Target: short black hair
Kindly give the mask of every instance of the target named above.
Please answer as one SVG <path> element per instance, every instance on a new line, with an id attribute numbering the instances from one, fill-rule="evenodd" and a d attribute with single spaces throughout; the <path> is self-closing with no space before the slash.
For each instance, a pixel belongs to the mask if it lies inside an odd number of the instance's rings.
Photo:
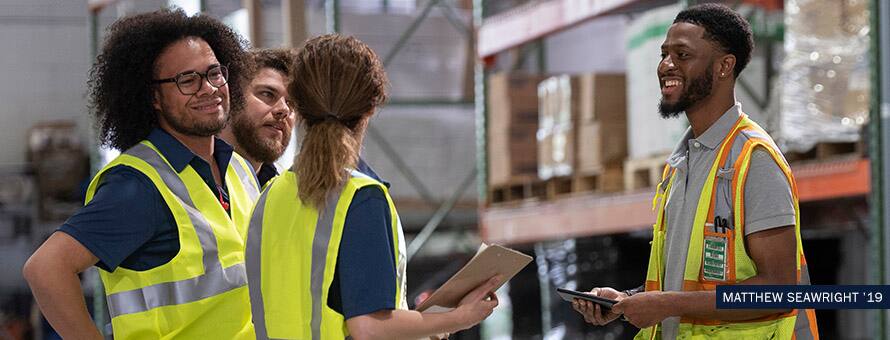
<path id="1" fill-rule="evenodd" d="M 754 46 L 753 35 L 750 25 L 741 15 L 725 5 L 712 3 L 706 3 L 689 7 L 680 12 L 675 18 L 674 23 L 688 23 L 703 27 L 705 31 L 705 38 L 714 42 L 726 52 L 735 56 L 736 62 L 734 69 L 734 74 L 737 78 L 740 73 L 747 65 L 750 60 L 752 51 Z"/>
<path id="2" fill-rule="evenodd" d="M 202 38 L 208 44 L 221 64 L 228 67 L 230 111 L 239 110 L 245 105 L 240 81 L 233 81 L 244 71 L 246 42 L 231 29 L 216 19 L 205 15 L 188 16 L 180 9 L 164 9 L 156 11 L 125 17 L 110 25 L 101 53 L 90 70 L 89 83 L 90 106 L 94 111 L 101 144 L 123 151 L 135 145 L 147 137 L 151 130 L 158 126 L 158 113 L 153 104 L 156 86 L 152 81 L 155 76 L 157 58 L 169 45 L 188 37 Z"/>

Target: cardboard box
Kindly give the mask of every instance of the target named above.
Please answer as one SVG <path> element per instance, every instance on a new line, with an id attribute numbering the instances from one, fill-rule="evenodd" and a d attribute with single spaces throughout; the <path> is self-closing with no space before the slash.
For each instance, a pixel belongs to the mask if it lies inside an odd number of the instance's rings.
<path id="1" fill-rule="evenodd" d="M 624 74 L 586 74 L 577 76 L 562 76 L 552 77 L 540 83 L 538 92 L 540 100 L 541 112 L 537 137 L 539 145 L 539 163 L 538 172 L 540 179 L 577 174 L 586 175 L 600 174 L 607 168 L 620 168 L 627 155 L 627 104 L 625 92 L 626 85 Z"/>
<path id="2" fill-rule="evenodd" d="M 579 77 L 579 91 L 580 115 L 577 140 L 577 172 L 581 174 L 594 174 L 602 172 L 606 168 L 620 168 L 628 154 L 626 84 L 624 75 L 618 74 L 587 74 Z"/>
<path id="3" fill-rule="evenodd" d="M 544 77 L 517 73 L 502 73 L 489 76 L 488 89 L 489 109 L 487 138 L 488 142 L 489 185 L 495 186 L 509 183 L 518 177 L 527 176 L 533 176 L 537 175 L 538 151 L 537 142 L 535 137 L 538 129 L 538 108 L 537 85 Z"/>

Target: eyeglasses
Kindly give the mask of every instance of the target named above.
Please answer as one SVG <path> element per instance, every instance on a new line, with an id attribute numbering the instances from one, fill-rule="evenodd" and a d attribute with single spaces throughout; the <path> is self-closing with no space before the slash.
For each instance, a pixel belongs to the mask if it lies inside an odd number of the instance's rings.
<path id="1" fill-rule="evenodd" d="M 155 83 L 175 83 L 180 92 L 184 95 L 194 95 L 200 91 L 204 83 L 203 79 L 207 80 L 212 87 L 219 88 L 227 84 L 228 71 L 226 66 L 219 65 L 212 67 L 203 73 L 194 71 L 190 72 L 181 73 L 171 78 L 159 79 L 152 81 Z"/>

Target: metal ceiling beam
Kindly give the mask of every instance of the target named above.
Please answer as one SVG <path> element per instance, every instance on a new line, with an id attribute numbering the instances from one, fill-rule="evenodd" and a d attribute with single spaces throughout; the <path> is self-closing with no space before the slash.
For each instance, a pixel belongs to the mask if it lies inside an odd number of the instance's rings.
<path id="1" fill-rule="evenodd" d="M 439 7 L 441 11 L 445 16 L 453 27 L 459 32 L 464 35 L 465 39 L 472 39 L 472 30 L 464 23 L 462 19 L 453 6 L 446 2 L 442 2 Z"/>

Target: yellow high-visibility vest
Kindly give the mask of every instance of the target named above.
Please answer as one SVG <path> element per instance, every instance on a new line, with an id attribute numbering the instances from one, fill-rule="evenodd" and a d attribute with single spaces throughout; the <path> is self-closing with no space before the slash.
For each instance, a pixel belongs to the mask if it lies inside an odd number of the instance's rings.
<path id="1" fill-rule="evenodd" d="M 167 263 L 151 269 L 139 271 L 118 267 L 112 272 L 100 271 L 106 294 L 114 339 L 254 339 L 254 331 L 250 316 L 249 300 L 244 263 L 244 249 L 250 210 L 259 195 L 258 185 L 245 160 L 234 153 L 226 171 L 225 181 L 229 191 L 231 218 L 222 207 L 217 198 L 195 170 L 190 165 L 178 174 L 153 144 L 146 140 L 126 151 L 102 169 L 93 179 L 87 191 L 86 203 L 91 201 L 104 173 L 116 165 L 128 166 L 147 176 L 156 187 L 171 211 L 178 228 L 179 252 Z"/>
<path id="2" fill-rule="evenodd" d="M 795 210 L 795 221 L 797 276 L 799 284 L 809 284 L 809 277 L 800 234 L 800 215 L 797 186 L 788 163 L 770 136 L 759 126 L 742 113 L 722 143 L 702 189 L 694 219 L 684 271 L 683 291 L 715 290 L 717 284 L 734 284 L 755 276 L 758 271 L 746 251 L 744 241 L 744 190 L 752 154 L 755 148 L 761 147 L 768 152 L 784 173 L 791 188 Z M 770 315 L 753 320 L 728 322 L 728 321 L 681 318 L 679 328 L 678 339 L 725 339 L 729 340 L 748 339 L 819 339 L 814 310 L 793 310 L 789 313 Z M 677 171 L 666 165 L 653 202 L 653 208 L 657 210 L 645 287 L 646 291 L 658 291 L 663 289 L 664 261 L 664 249 L 666 230 L 665 209 Z M 717 195 L 719 189 L 717 185 L 718 169 L 724 169 L 728 164 L 734 169 L 731 185 L 730 201 L 721 200 L 727 195 Z M 719 231 L 714 226 L 715 210 L 721 208 L 733 213 L 734 228 Z M 657 325 L 640 331 L 634 339 L 659 339 L 661 331 Z M 712 262 L 714 246 L 720 249 L 719 255 L 725 255 L 725 261 Z M 712 240 L 727 240 L 714 244 Z M 730 154 L 739 155 L 733 160 Z"/>
<path id="3" fill-rule="evenodd" d="M 344 339 L 349 335 L 344 316 L 327 306 L 328 292 L 334 277 L 346 215 L 355 193 L 363 187 L 376 186 L 383 190 L 389 205 L 392 237 L 394 242 L 393 257 L 396 268 L 396 290 L 393 299 L 398 309 L 407 309 L 405 294 L 405 279 L 406 257 L 404 237 L 398 215 L 387 188 L 380 182 L 356 171 L 351 171 L 351 176 L 341 188 L 333 190 L 321 211 L 303 202 L 298 198 L 298 179 L 293 171 L 287 171 L 274 179 L 261 195 L 251 218 L 246 255 L 252 313 L 258 339 Z"/>

